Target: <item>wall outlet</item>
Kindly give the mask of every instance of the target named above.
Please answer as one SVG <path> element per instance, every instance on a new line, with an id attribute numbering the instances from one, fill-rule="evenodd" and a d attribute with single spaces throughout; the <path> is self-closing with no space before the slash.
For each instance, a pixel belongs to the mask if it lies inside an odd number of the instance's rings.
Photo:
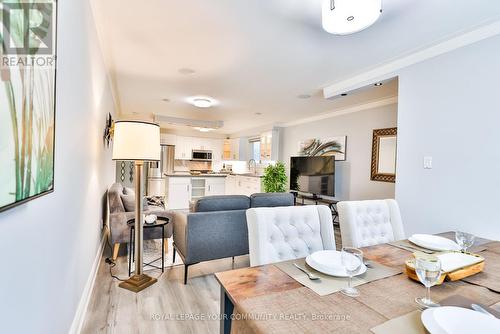
<path id="1" fill-rule="evenodd" d="M 423 168 L 426 169 L 432 169 L 432 157 L 430 156 L 424 156 L 423 161 Z"/>

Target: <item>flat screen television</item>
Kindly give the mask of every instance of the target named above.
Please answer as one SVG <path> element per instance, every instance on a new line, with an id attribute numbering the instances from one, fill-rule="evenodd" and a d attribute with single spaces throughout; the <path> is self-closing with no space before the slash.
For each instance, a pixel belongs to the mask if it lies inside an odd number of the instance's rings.
<path id="1" fill-rule="evenodd" d="M 290 170 L 290 190 L 295 191 L 312 194 L 315 196 L 329 196 L 333 197 L 335 194 L 334 190 L 335 186 L 335 156 L 329 156 L 307 157 L 301 156 L 299 157 L 291 157 Z"/>

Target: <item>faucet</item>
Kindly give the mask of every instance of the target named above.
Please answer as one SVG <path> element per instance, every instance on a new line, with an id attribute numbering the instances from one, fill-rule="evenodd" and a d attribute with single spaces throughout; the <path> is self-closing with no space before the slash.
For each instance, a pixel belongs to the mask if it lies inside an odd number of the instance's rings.
<path id="1" fill-rule="evenodd" d="M 252 170 L 252 164 L 253 166 L 253 174 L 256 174 L 257 171 L 256 166 L 256 161 L 254 159 L 250 159 L 248 162 L 249 171 L 251 172 Z"/>

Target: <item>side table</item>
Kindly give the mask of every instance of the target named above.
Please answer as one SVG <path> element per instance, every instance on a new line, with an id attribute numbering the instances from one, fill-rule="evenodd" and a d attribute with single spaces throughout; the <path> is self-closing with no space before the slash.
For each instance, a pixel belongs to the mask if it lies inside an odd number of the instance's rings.
<path id="1" fill-rule="evenodd" d="M 148 224 L 144 223 L 143 227 L 144 229 L 153 228 L 161 228 L 162 232 L 162 244 L 161 251 L 162 249 L 161 262 L 161 267 L 152 264 L 160 259 L 160 257 L 143 265 L 145 267 L 147 266 L 162 270 L 162 274 L 164 271 L 164 258 L 165 250 L 164 246 L 165 239 L 163 238 L 165 230 L 165 226 L 169 223 L 169 219 L 165 217 L 157 217 L 157 220 L 152 224 Z M 130 219 L 127 223 L 130 229 L 129 250 L 128 263 L 128 267 L 129 277 L 131 274 L 131 266 L 134 256 L 134 245 L 135 239 L 134 234 L 135 226 L 135 219 Z"/>

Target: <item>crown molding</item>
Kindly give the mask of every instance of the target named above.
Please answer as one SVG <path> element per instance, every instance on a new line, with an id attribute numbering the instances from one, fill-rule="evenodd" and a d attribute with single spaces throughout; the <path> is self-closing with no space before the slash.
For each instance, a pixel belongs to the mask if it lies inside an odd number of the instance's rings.
<path id="1" fill-rule="evenodd" d="M 366 103 L 360 104 L 345 108 L 331 111 L 318 115 L 300 119 L 289 122 L 276 124 L 279 126 L 282 127 L 289 127 L 321 120 L 339 116 L 351 113 L 372 109 L 389 105 L 397 104 L 398 100 L 398 96 L 393 96 L 391 97 L 374 100 Z"/>
<path id="2" fill-rule="evenodd" d="M 323 89 L 324 98 L 329 98 L 365 86 L 374 82 L 397 76 L 397 71 L 414 64 L 424 61 L 460 48 L 500 34 L 500 20 L 487 24 L 473 30 L 451 38 L 427 48 L 414 52 L 408 55 L 387 63 L 347 79 L 328 86 Z"/>

